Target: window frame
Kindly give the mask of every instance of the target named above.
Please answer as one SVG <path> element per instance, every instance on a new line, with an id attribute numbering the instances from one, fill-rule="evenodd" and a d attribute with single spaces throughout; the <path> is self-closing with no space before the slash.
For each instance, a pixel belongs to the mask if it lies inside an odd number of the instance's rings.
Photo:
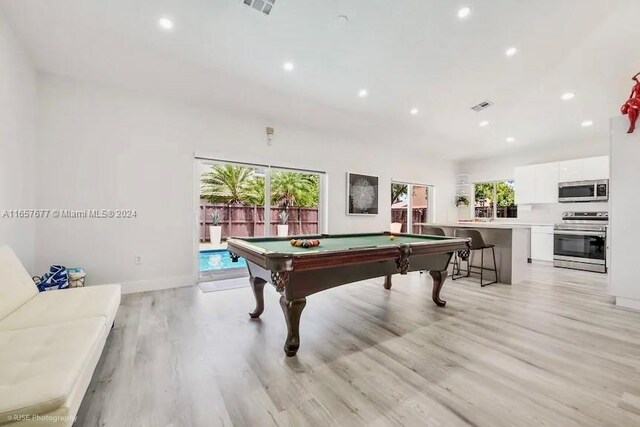
<path id="1" fill-rule="evenodd" d="M 408 201 L 407 212 L 407 227 L 406 233 L 412 234 L 414 225 L 413 220 L 413 198 L 412 196 L 414 187 L 425 187 L 427 190 L 427 199 L 428 203 L 427 210 L 427 216 L 426 223 L 436 223 L 436 186 L 432 184 L 424 184 L 406 181 L 391 179 L 391 187 L 395 184 L 407 186 Z"/>
<path id="2" fill-rule="evenodd" d="M 515 202 L 513 206 L 517 207 L 516 208 L 516 217 L 498 217 L 497 214 L 498 210 L 497 195 L 497 184 L 501 182 L 507 182 L 511 181 L 515 184 L 515 178 L 507 178 L 505 179 L 483 180 L 474 182 L 472 183 L 473 187 L 473 193 L 472 191 L 473 199 L 472 207 L 473 211 L 473 218 L 476 219 L 497 220 L 512 219 L 518 219 L 517 205 L 518 206 Z M 476 216 L 476 184 L 493 184 L 492 215 L 489 217 L 480 217 Z"/>

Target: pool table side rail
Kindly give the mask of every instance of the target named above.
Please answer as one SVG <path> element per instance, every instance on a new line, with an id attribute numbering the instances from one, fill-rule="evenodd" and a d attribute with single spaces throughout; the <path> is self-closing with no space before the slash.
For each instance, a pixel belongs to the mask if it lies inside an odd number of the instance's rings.
<path id="1" fill-rule="evenodd" d="M 405 243 L 357 248 L 326 250 L 328 251 L 311 250 L 307 252 L 285 253 L 267 250 L 257 245 L 251 244 L 251 241 L 260 241 L 255 239 L 243 239 L 231 238 L 227 241 L 229 249 L 235 254 L 268 270 L 275 271 L 309 270 L 340 265 L 347 265 L 370 262 L 384 261 L 398 258 L 405 248 L 409 247 L 409 256 L 436 253 L 453 252 L 468 249 L 469 239 L 451 238 L 439 236 L 433 236 L 434 238 L 424 242 Z M 332 235 L 337 238 L 363 236 L 363 234 Z M 393 235 L 425 238 L 426 235 L 398 234 Z M 313 238 L 328 238 L 329 235 L 303 236 L 308 239 Z M 382 234 L 379 233 L 366 234 L 374 237 Z M 292 237 L 277 239 L 280 240 L 288 240 Z M 384 236 L 392 233 L 385 232 Z M 444 239 L 447 243 L 443 244 Z"/>

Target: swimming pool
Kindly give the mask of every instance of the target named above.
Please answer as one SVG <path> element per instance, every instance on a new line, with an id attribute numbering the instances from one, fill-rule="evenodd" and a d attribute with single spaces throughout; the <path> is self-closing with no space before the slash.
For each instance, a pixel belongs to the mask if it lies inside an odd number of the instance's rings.
<path id="1" fill-rule="evenodd" d="M 199 252 L 199 271 L 213 271 L 229 269 L 246 268 L 246 263 L 243 258 L 239 258 L 237 263 L 232 261 L 228 250 L 224 249 L 217 250 L 208 250 Z"/>

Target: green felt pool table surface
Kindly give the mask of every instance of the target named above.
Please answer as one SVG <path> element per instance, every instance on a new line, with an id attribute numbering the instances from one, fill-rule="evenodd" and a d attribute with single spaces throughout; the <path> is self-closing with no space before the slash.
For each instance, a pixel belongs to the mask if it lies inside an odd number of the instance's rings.
<path id="1" fill-rule="evenodd" d="M 406 244 L 420 244 L 441 242 L 447 238 L 437 236 L 415 235 L 398 235 L 391 239 L 389 235 L 385 235 L 380 233 L 372 234 L 347 235 L 295 237 L 305 239 L 316 239 L 320 241 L 320 245 L 316 247 L 306 248 L 293 246 L 290 242 L 291 238 L 258 238 L 242 239 L 254 246 L 261 248 L 264 252 L 297 254 L 306 253 L 311 253 L 372 247 L 394 246 Z"/>

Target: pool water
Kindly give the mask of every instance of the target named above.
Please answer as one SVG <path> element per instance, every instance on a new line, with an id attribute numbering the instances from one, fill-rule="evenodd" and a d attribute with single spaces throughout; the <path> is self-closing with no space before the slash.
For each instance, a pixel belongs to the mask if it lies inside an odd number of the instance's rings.
<path id="1" fill-rule="evenodd" d="M 224 249 L 216 250 L 199 251 L 199 271 L 210 271 L 230 269 L 241 268 L 246 268 L 246 263 L 243 258 L 239 258 L 237 263 L 232 261 L 228 250 Z"/>

